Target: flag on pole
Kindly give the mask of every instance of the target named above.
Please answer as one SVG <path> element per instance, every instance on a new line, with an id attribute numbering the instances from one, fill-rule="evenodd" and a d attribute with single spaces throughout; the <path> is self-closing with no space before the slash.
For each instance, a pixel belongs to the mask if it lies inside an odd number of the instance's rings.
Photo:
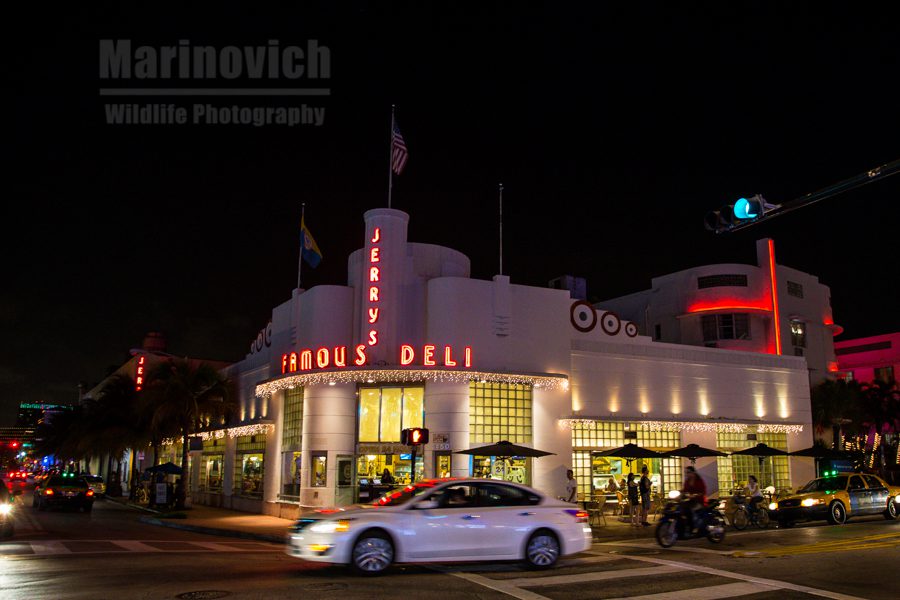
<path id="1" fill-rule="evenodd" d="M 306 228 L 304 219 L 302 217 L 301 222 L 301 255 L 312 268 L 316 268 L 322 259 L 322 254 L 314 239 L 308 229 Z"/>
<path id="2" fill-rule="evenodd" d="M 391 166 L 394 173 L 400 175 L 405 166 L 408 154 L 407 147 L 397 125 L 396 120 L 394 120 L 392 130 L 392 143 Z"/>

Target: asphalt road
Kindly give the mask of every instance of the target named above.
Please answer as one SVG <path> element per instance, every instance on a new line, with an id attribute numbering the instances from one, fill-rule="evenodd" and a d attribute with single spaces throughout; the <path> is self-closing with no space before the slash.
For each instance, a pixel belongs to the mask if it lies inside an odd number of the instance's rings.
<path id="1" fill-rule="evenodd" d="M 900 523 L 872 517 L 837 528 L 823 524 L 780 530 L 730 532 L 720 546 L 702 540 L 686 542 L 666 551 L 647 539 L 596 544 L 590 552 L 562 560 L 558 568 L 535 573 L 510 563 L 395 567 L 388 575 L 377 578 L 352 577 L 344 568 L 305 563 L 287 556 L 280 545 L 213 536 L 139 523 L 139 513 L 115 503 L 99 501 L 91 514 L 63 511 L 39 512 L 32 509 L 30 492 L 26 492 L 18 509 L 16 536 L 0 543 L 0 600 L 115 599 L 270 599 L 291 598 L 369 600 L 377 598 L 571 600 L 594 598 L 638 598 L 642 600 L 703 600 L 717 598 L 787 599 L 792 598 L 897 598 L 900 557 Z"/>

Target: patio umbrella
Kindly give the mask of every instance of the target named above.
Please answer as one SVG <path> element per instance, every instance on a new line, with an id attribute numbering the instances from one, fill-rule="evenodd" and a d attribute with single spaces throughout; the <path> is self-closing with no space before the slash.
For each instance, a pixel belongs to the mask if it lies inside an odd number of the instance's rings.
<path id="1" fill-rule="evenodd" d="M 662 453 L 668 457 L 685 457 L 690 459 L 692 464 L 700 457 L 716 457 L 727 456 L 726 453 L 700 446 L 697 444 L 688 444 L 687 446 Z"/>
<path id="2" fill-rule="evenodd" d="M 512 457 L 539 457 L 556 454 L 519 445 L 504 440 L 490 445 L 458 451 L 454 453 L 478 456 L 491 456 L 507 458 Z"/>
<path id="3" fill-rule="evenodd" d="M 760 468 L 762 471 L 763 463 L 766 457 L 781 456 L 787 456 L 788 453 L 779 449 L 773 448 L 763 443 L 758 443 L 756 446 L 732 452 L 732 456 L 738 455 L 749 456 L 758 456 Z M 774 473 L 774 465 L 773 467 L 773 475 Z"/>
<path id="4" fill-rule="evenodd" d="M 663 458 L 664 454 L 639 446 L 633 443 L 629 443 L 622 446 L 597 453 L 601 456 L 621 457 L 630 461 L 635 459 L 652 458 Z"/>
<path id="5" fill-rule="evenodd" d="M 178 466 L 171 462 L 167 462 L 149 468 L 144 471 L 154 473 L 163 473 L 169 475 L 182 475 L 182 469 Z"/>

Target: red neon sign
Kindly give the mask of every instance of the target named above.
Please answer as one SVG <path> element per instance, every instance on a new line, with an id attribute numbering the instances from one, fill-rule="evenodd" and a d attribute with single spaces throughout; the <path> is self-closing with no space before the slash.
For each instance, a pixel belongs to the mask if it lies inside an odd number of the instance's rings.
<path id="1" fill-rule="evenodd" d="M 769 263 L 771 286 L 772 306 L 774 312 L 773 317 L 773 321 L 775 337 L 775 346 L 776 354 L 782 354 L 781 347 L 780 316 L 778 301 L 778 295 L 776 273 L 776 266 L 774 254 L 774 243 L 772 239 L 768 239 Z"/>
<path id="2" fill-rule="evenodd" d="M 347 368 L 347 346 L 335 346 L 333 347 L 321 347 L 315 350 L 309 349 L 283 354 L 281 362 L 283 374 L 329 368 Z M 440 351 L 435 344 L 427 344 L 422 347 L 421 354 L 417 353 L 417 349 L 408 344 L 402 344 L 400 348 L 398 360 L 400 365 L 409 366 L 415 363 L 417 356 L 421 356 L 421 365 L 428 367 L 439 366 L 437 357 L 441 356 L 444 360 L 440 366 L 449 367 L 459 367 L 460 360 L 451 345 L 444 345 Z M 368 363 L 367 344 L 358 344 L 354 349 L 353 365 L 359 367 Z M 464 368 L 472 368 L 472 346 L 464 346 L 461 362 Z"/>
<path id="3" fill-rule="evenodd" d="M 141 391 L 144 383 L 145 363 L 145 355 L 140 355 L 137 362 L 135 381 L 135 391 Z"/>
<path id="4" fill-rule="evenodd" d="M 367 317 L 368 323 L 372 326 L 368 332 L 367 345 L 374 346 L 378 344 L 378 329 L 375 327 L 380 315 L 379 307 L 370 305 L 380 302 L 380 289 L 379 285 L 381 278 L 380 267 L 375 264 L 380 262 L 380 246 L 371 246 L 369 253 L 369 262 L 368 279 L 370 284 L 369 289 L 368 299 L 370 306 L 367 307 Z M 380 227 L 376 227 L 369 243 L 374 244 L 381 242 L 381 236 Z"/>

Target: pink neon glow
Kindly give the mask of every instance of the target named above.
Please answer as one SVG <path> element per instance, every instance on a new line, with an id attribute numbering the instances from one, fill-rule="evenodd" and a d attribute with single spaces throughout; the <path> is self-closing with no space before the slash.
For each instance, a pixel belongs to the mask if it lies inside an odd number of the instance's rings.
<path id="1" fill-rule="evenodd" d="M 781 347 L 780 318 L 778 299 L 776 272 L 776 265 L 774 253 L 774 243 L 772 239 L 768 239 L 769 261 L 771 284 L 772 304 L 774 313 L 773 318 L 773 322 L 775 334 L 775 346 L 776 354 L 782 354 Z"/>

